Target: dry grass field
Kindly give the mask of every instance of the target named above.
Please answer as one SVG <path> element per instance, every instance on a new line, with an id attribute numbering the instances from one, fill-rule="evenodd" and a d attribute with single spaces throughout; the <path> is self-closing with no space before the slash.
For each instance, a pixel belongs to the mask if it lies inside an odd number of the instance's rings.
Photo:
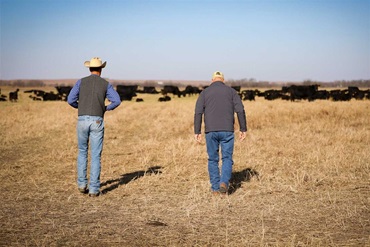
<path id="1" fill-rule="evenodd" d="M 198 145 L 193 138 L 193 118 L 196 96 L 184 98 L 174 98 L 169 102 L 157 102 L 158 95 L 140 95 L 144 102 L 125 102 L 113 112 L 108 112 L 105 117 L 105 135 L 101 178 L 103 195 L 97 198 L 91 198 L 78 192 L 76 182 L 76 166 L 77 146 L 76 129 L 77 111 L 64 102 L 35 102 L 30 100 L 26 94 L 20 93 L 18 103 L 0 102 L 0 170 L 1 187 L 0 196 L 0 246 L 243 246 L 370 246 L 370 101 L 333 102 L 329 101 L 302 102 L 269 101 L 259 98 L 254 102 L 245 102 L 249 130 L 245 142 L 235 142 L 233 178 L 229 197 L 216 197 L 210 194 L 207 167 L 206 145 Z"/>

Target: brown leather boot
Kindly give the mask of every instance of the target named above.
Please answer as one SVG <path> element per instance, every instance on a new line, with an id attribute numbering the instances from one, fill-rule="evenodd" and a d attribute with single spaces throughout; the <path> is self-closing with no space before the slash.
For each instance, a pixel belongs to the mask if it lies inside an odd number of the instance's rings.
<path id="1" fill-rule="evenodd" d="M 221 194 L 227 194 L 228 190 L 228 186 L 224 183 L 221 183 L 220 186 L 220 190 L 219 190 Z"/>

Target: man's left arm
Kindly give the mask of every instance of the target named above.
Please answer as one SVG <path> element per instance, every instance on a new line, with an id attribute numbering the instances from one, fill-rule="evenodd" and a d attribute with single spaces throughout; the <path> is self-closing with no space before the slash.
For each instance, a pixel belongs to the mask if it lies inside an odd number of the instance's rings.
<path id="1" fill-rule="evenodd" d="M 234 96 L 234 108 L 237 115 L 238 120 L 240 129 L 240 139 L 243 140 L 245 139 L 247 130 L 247 123 L 246 116 L 243 103 L 242 102 L 238 94 L 236 93 Z"/>
<path id="2" fill-rule="evenodd" d="M 107 93 L 107 99 L 111 102 L 110 104 L 106 106 L 106 111 L 108 111 L 113 110 L 121 104 L 121 100 L 119 94 L 114 89 L 112 85 L 110 84 L 108 84 Z"/>

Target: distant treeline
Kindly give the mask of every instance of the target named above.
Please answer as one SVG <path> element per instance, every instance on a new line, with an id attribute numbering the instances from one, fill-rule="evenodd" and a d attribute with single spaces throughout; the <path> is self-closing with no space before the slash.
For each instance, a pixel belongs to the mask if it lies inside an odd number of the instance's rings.
<path id="1" fill-rule="evenodd" d="M 232 79 L 225 82 L 227 85 L 234 86 L 240 86 L 243 88 L 266 88 L 286 86 L 295 85 L 312 85 L 316 84 L 322 87 L 337 88 L 345 88 L 351 86 L 362 88 L 370 88 L 370 79 L 366 80 L 345 80 L 329 82 L 323 82 L 310 80 L 306 80 L 302 82 L 280 82 L 258 81 L 254 79 L 244 79 L 234 80 Z M 56 86 L 62 86 L 65 84 L 56 82 L 51 84 L 49 80 L 48 84 L 41 80 L 0 80 L 0 86 L 27 87 L 33 87 Z M 112 81 L 112 85 L 121 84 L 135 84 L 143 86 L 149 86 L 160 87 L 164 85 L 184 86 L 198 84 L 193 81 L 191 83 L 187 83 L 183 81 L 181 83 L 174 81 L 167 81 L 160 84 L 153 80 L 149 80 L 139 83 L 132 81 Z M 206 85 L 203 82 L 199 82 L 198 86 Z"/>
<path id="2" fill-rule="evenodd" d="M 6 86 L 23 87 L 41 87 L 46 86 L 44 82 L 41 80 L 0 80 L 0 86 Z"/>

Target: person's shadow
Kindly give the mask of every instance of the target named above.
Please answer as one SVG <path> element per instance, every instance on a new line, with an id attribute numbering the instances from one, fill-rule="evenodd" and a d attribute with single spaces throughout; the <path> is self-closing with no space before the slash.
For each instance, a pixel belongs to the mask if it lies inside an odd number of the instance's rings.
<path id="1" fill-rule="evenodd" d="M 108 187 L 101 190 L 101 194 L 105 194 L 117 188 L 121 185 L 127 184 L 133 181 L 146 175 L 159 174 L 163 172 L 159 170 L 163 167 L 159 166 L 154 166 L 149 168 L 145 171 L 145 170 L 136 171 L 131 173 L 123 174 L 120 178 L 104 181 L 106 182 L 101 183 L 101 187 L 103 187 L 109 185 Z"/>
<path id="2" fill-rule="evenodd" d="M 259 173 L 256 171 L 250 168 L 246 168 L 241 171 L 233 172 L 230 181 L 228 193 L 231 194 L 235 193 L 235 191 L 241 187 L 243 181 L 244 182 L 248 182 L 255 176 L 258 180 L 259 178 Z"/>

